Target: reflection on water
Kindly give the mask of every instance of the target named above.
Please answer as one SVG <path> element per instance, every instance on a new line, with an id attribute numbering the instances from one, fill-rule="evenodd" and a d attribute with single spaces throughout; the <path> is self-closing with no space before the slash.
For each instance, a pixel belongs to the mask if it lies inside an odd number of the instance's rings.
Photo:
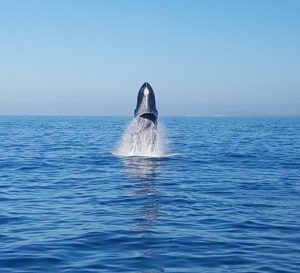
<path id="1" fill-rule="evenodd" d="M 160 214 L 159 211 L 160 198 L 159 193 L 155 187 L 155 174 L 159 167 L 160 163 L 159 159 L 151 158 L 132 157 L 130 158 L 125 158 L 123 163 L 127 166 L 126 170 L 131 177 L 135 179 L 129 180 L 131 181 L 132 191 L 130 191 L 130 195 L 136 197 L 139 205 L 138 207 L 139 213 L 136 219 L 136 225 L 133 230 L 145 231 L 148 237 L 150 231 L 154 229 L 154 221 L 157 220 Z"/>
<path id="2" fill-rule="evenodd" d="M 140 238 L 144 238 L 143 244 L 139 250 L 140 256 L 144 258 L 153 259 L 159 254 L 160 250 L 155 245 L 156 240 L 155 236 L 156 225 L 159 219 L 163 215 L 160 211 L 160 194 L 155 187 L 156 177 L 156 173 L 160 167 L 161 161 L 156 158 L 151 158 L 132 157 L 128 158 L 124 158 L 124 162 L 127 172 L 132 179 L 130 179 L 132 188 L 130 195 L 136 198 L 137 203 L 136 207 L 137 211 L 133 220 L 134 224 L 131 229 L 136 232 Z M 156 268 L 156 272 L 164 272 L 164 268 Z"/>
<path id="3" fill-rule="evenodd" d="M 138 157 L 123 157 L 123 162 L 127 168 L 127 172 L 132 176 L 140 179 L 145 182 L 148 182 L 154 179 L 155 175 L 155 173 L 157 170 L 160 164 L 160 162 L 158 158 Z"/>

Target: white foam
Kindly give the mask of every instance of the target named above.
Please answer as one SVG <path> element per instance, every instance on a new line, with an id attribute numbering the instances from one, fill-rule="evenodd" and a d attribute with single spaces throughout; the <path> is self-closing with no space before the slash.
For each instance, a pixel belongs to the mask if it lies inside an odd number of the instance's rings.
<path id="1" fill-rule="evenodd" d="M 114 153 L 115 155 L 128 157 L 131 156 L 156 157 L 163 157 L 167 156 L 167 144 L 165 136 L 165 131 L 162 125 L 159 123 L 156 125 L 148 119 L 141 118 L 137 117 L 139 118 L 134 118 L 127 128 L 122 138 L 120 145 Z"/>

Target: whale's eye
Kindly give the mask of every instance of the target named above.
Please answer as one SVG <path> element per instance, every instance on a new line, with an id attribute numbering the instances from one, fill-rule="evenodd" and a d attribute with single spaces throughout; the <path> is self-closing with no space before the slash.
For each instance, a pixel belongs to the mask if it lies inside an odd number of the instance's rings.
<path id="1" fill-rule="evenodd" d="M 147 87 L 144 89 L 144 96 L 148 96 L 149 95 L 149 91 Z"/>

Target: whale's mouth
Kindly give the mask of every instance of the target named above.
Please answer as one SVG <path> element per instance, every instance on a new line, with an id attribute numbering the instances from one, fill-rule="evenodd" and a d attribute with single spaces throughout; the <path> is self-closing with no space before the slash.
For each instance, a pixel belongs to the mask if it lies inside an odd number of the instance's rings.
<path id="1" fill-rule="evenodd" d="M 154 123 L 156 123 L 157 119 L 157 116 L 153 113 L 145 113 L 139 116 L 139 117 L 147 119 L 153 122 Z"/>

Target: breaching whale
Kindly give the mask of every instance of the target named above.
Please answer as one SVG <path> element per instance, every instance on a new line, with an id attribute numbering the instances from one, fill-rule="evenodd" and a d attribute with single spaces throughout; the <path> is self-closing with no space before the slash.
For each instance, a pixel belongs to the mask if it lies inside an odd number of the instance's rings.
<path id="1" fill-rule="evenodd" d="M 164 155 L 165 149 L 163 139 L 161 132 L 161 126 L 158 121 L 158 112 L 156 106 L 155 96 L 152 88 L 148 82 L 144 82 L 140 89 L 138 93 L 136 106 L 134 112 L 134 117 L 133 119 L 127 128 L 123 137 L 119 148 L 116 153 L 123 156 L 135 156 L 158 157 Z"/>
<path id="2" fill-rule="evenodd" d="M 134 114 L 135 118 L 139 118 L 148 120 L 154 123 L 155 127 L 157 124 L 158 112 L 156 108 L 155 96 L 154 92 L 152 88 L 148 82 L 145 82 L 141 87 L 138 93 L 137 102 L 136 109 L 135 107 Z"/>

